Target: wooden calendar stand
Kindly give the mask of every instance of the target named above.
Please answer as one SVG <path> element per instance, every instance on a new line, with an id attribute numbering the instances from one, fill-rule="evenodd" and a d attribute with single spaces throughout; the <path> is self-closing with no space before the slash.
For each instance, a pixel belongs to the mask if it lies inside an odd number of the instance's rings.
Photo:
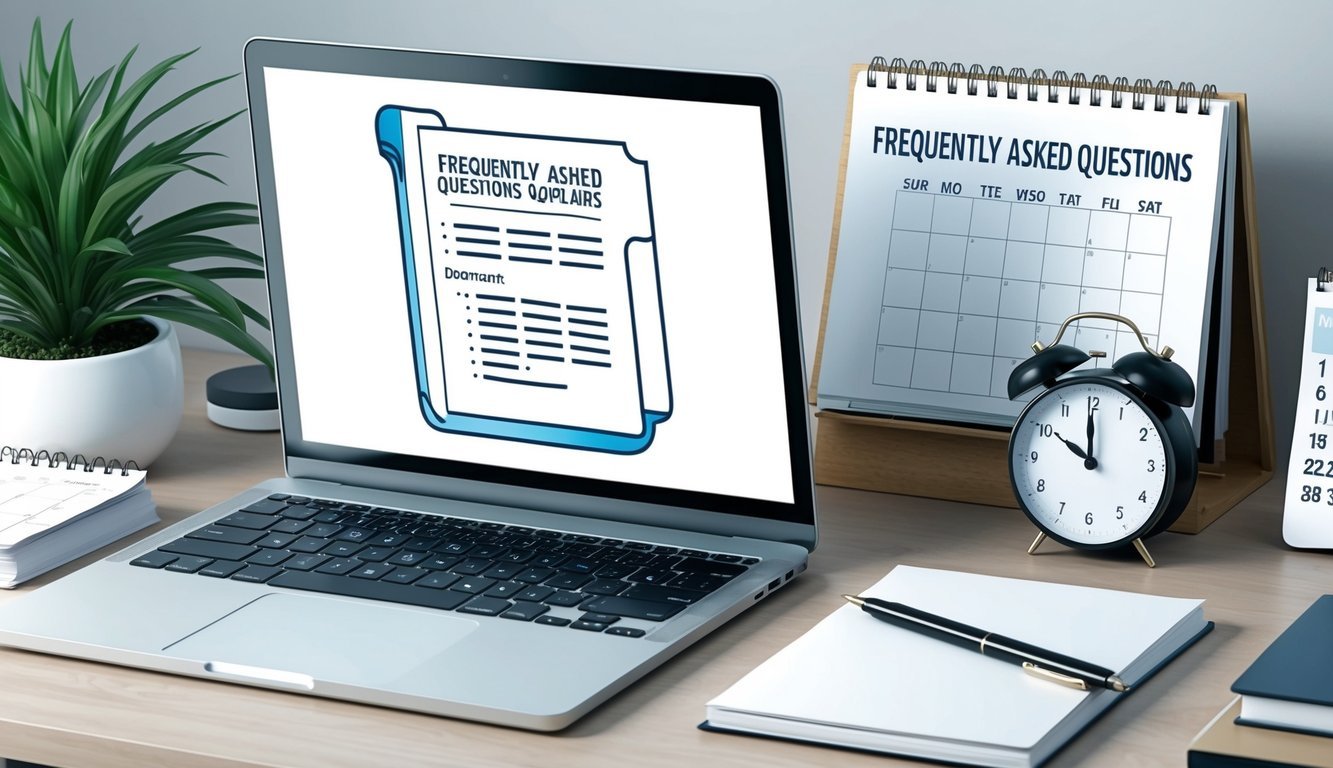
<path id="1" fill-rule="evenodd" d="M 922 422 L 818 410 L 814 479 L 821 484 L 1016 508 L 1007 468 L 1008 430 Z M 1233 275 L 1228 430 L 1216 447 L 1217 463 L 1201 466 L 1199 481 L 1190 504 L 1170 530 L 1196 534 L 1269 480 L 1274 467 L 1274 438 L 1271 415 L 1258 236 L 1246 98 L 1241 92 L 1219 95 L 1237 103 L 1237 153 Z M 814 406 L 838 242 L 851 127 L 849 99 L 822 317 L 809 400 Z M 866 68 L 853 67 L 853 87 Z"/>

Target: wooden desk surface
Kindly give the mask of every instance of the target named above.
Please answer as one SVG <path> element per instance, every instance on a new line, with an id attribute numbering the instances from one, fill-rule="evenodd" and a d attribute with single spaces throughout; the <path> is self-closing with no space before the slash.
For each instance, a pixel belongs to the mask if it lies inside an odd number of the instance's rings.
<path id="1" fill-rule="evenodd" d="M 1035 558 L 1024 553 L 1035 532 L 1018 511 L 820 487 L 821 540 L 807 574 L 638 682 L 562 733 L 546 735 L 0 648 L 0 755 L 58 766 L 139 766 L 644 765 L 885 766 L 899 764 L 891 759 L 697 730 L 706 702 L 839 606 L 838 595 L 868 586 L 898 563 L 1206 599 L 1205 612 L 1217 629 L 1074 740 L 1050 765 L 1182 765 L 1189 741 L 1230 700 L 1229 685 L 1266 645 L 1318 596 L 1333 590 L 1333 556 L 1287 549 L 1280 534 L 1282 481 L 1278 479 L 1198 536 L 1168 534 L 1149 541 L 1159 567 L 1151 571 L 1135 559 L 1115 560 L 1073 553 L 1049 542 Z M 186 350 L 186 416 L 176 440 L 148 475 L 163 520 L 176 521 L 265 478 L 283 473 L 277 435 L 232 432 L 209 423 L 203 415 L 203 381 L 207 374 L 242 362 L 232 355 Z M 74 568 L 74 564 L 0 597 L 5 601 Z"/>

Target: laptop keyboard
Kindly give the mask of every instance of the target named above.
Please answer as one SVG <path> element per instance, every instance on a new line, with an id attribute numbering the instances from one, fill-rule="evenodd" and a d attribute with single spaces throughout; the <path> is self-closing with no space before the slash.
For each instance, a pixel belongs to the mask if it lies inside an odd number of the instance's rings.
<path id="1" fill-rule="evenodd" d="M 653 623 L 664 621 L 746 571 L 757 559 L 721 553 L 317 499 L 275 493 L 131 561 L 131 565 L 302 590 L 399 603 L 640 638 Z"/>

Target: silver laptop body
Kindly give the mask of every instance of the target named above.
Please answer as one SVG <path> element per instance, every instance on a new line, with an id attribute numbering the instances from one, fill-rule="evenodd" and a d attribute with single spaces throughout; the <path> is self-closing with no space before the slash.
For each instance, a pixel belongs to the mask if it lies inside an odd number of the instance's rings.
<path id="1" fill-rule="evenodd" d="M 255 39 L 245 57 L 282 414 L 286 476 L 266 482 L 0 608 L 0 642 L 16 647 L 186 675 L 543 730 L 559 729 L 802 572 L 815 541 L 813 486 L 779 98 L 774 84 L 757 76 L 659 70 Z M 513 588 L 544 588 L 533 560 L 565 552 L 565 567 L 622 575 L 639 594 L 672 595 L 672 580 L 705 590 L 658 613 L 632 598 L 593 597 L 575 606 L 526 601 L 491 585 L 450 610 L 427 605 L 477 581 L 444 546 L 513 554 L 526 578 Z M 366 515 L 385 510 L 414 521 L 357 560 L 346 538 Z M 237 561 L 186 554 L 261 518 L 277 520 L 254 545 L 236 545 Z M 290 565 L 349 559 L 355 575 L 268 577 Z M 594 550 L 611 563 L 624 549 L 637 577 L 578 560 Z M 461 529 L 468 543 L 435 545 Z"/>

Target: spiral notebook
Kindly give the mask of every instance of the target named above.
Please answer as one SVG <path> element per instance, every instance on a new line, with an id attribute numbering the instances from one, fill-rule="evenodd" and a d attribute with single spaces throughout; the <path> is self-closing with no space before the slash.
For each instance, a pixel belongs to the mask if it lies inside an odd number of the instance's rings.
<path id="1" fill-rule="evenodd" d="M 850 109 L 841 205 L 834 226 L 831 274 L 816 386 L 820 409 L 1009 427 L 1024 403 L 1009 400 L 1005 386 L 1012 367 L 1031 355 L 1034 340 L 1050 341 L 1062 321 L 1077 312 L 1112 312 L 1133 319 L 1153 348 L 1174 347 L 1176 361 L 1194 376 L 1201 397 L 1189 414 L 1205 450 L 1226 429 L 1226 381 L 1227 356 L 1237 133 L 1234 104 L 1217 96 L 1216 88 L 1099 76 L 934 64 L 877 58 L 859 74 Z M 1106 353 L 1089 365 L 1108 365 L 1139 346 L 1132 331 L 1092 318 L 1075 323 L 1075 346 Z"/>
<path id="2" fill-rule="evenodd" d="M 143 472 L 132 462 L 56 454 L 23 448 L 0 447 L 0 587 L 9 588 L 156 522 L 158 518 Z"/>

